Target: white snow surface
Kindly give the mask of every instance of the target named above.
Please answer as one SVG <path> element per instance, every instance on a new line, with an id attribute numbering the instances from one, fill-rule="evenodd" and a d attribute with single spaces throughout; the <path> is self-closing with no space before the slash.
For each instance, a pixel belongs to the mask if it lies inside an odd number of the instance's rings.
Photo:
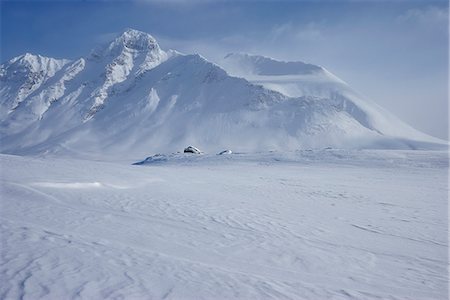
<path id="1" fill-rule="evenodd" d="M 363 150 L 322 150 L 314 151 L 244 153 L 199 155 L 185 154 L 159 155 L 160 160 L 147 161 L 144 165 L 131 165 L 131 160 L 108 162 L 58 158 L 53 156 L 27 157 L 0 154 L 1 175 L 0 222 L 1 238 L 0 299 L 307 299 L 448 299 L 447 153 L 438 151 Z"/>
<path id="2" fill-rule="evenodd" d="M 247 55 L 243 61 L 249 60 L 245 67 L 258 65 L 246 79 L 231 76 L 219 66 L 208 61 L 200 55 L 186 55 L 172 50 L 163 51 L 151 35 L 129 28 L 110 43 L 96 48 L 87 56 L 73 61 L 52 59 L 29 54 L 10 60 L 0 66 L 0 152 L 21 155 L 51 153 L 69 156 L 92 157 L 102 154 L 111 158 L 126 157 L 144 157 L 152 153 L 178 151 L 191 144 L 211 153 L 230 148 L 239 151 L 316 149 L 331 147 L 353 149 L 369 148 L 386 149 L 441 149 L 449 146 L 444 142 L 416 131 L 376 105 L 358 96 L 344 83 L 322 67 L 298 62 L 280 62 L 267 58 L 253 58 Z"/>

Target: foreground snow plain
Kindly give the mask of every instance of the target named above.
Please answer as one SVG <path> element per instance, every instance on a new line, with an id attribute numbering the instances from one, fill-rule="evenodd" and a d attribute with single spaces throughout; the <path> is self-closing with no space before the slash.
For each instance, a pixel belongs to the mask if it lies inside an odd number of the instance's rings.
<path id="1" fill-rule="evenodd" d="M 129 161 L 106 162 L 46 157 L 25 157 L 1 155 L 1 220 L 2 256 L 0 294 L 1 299 L 252 299 L 448 299 L 447 153 L 434 151 L 359 151 L 323 150 L 284 153 L 234 154 L 222 156 L 210 155 L 195 156 L 179 154 L 138 166 Z"/>

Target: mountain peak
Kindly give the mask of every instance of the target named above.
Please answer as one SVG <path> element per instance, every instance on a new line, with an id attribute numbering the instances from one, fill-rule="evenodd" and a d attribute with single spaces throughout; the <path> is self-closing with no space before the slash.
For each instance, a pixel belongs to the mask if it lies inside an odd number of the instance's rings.
<path id="1" fill-rule="evenodd" d="M 160 48 L 157 42 L 150 34 L 140 31 L 133 29 L 126 29 L 109 44 L 106 50 L 108 53 L 115 54 L 119 53 L 123 51 L 134 52 L 150 52 L 154 51 L 159 52 Z"/>
<path id="2" fill-rule="evenodd" d="M 133 53 L 163 53 L 159 46 L 155 38 L 149 34 L 135 29 L 128 28 L 124 30 L 124 31 L 117 35 L 115 39 L 108 43 L 95 48 L 91 53 L 91 58 L 97 59 L 102 57 L 111 56 L 117 56 L 124 52 Z"/>
<path id="3" fill-rule="evenodd" d="M 12 72 L 20 70 L 26 70 L 32 72 L 38 72 L 42 71 L 52 73 L 52 74 L 61 68 L 71 60 L 64 59 L 58 59 L 32 54 L 28 52 L 19 56 L 18 56 L 11 59 L 7 62 L 1 65 L 1 69 L 6 72 L 6 68 L 12 70 Z M 5 72 L 1 72 L 2 74 Z"/>
<path id="4" fill-rule="evenodd" d="M 14 58 L 13 60 L 16 61 L 29 61 L 36 60 L 41 55 L 35 55 L 28 52 L 26 53 Z"/>
<path id="5" fill-rule="evenodd" d="M 31 65 L 35 64 L 40 61 L 44 61 L 51 60 L 56 61 L 57 59 L 52 58 L 34 54 L 28 52 L 13 58 L 8 62 L 11 63 L 16 63 L 22 65 Z"/>
<path id="6" fill-rule="evenodd" d="M 149 34 L 144 32 L 128 28 L 115 40 L 116 44 L 118 42 L 122 44 L 129 49 L 138 50 L 138 51 L 143 50 L 150 50 L 156 48 L 154 47 L 159 47 L 155 38 Z"/>

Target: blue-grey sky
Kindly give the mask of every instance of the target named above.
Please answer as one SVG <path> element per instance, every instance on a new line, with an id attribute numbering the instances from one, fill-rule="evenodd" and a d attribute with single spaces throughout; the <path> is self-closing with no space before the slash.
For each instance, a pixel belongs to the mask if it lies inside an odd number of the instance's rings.
<path id="1" fill-rule="evenodd" d="M 199 53 L 214 61 L 230 52 L 247 52 L 269 56 L 284 60 L 300 60 L 324 66 L 344 80 L 361 93 L 388 109 L 416 128 L 440 138 L 448 138 L 448 0 L 341 1 L 337 0 L 301 1 L 233 1 L 183 0 L 87 1 L 1 1 L 1 62 L 26 52 L 61 58 L 74 58 L 85 55 L 99 43 L 104 43 L 129 26 L 150 33 L 158 40 L 163 49 L 171 48 L 187 53 Z"/>

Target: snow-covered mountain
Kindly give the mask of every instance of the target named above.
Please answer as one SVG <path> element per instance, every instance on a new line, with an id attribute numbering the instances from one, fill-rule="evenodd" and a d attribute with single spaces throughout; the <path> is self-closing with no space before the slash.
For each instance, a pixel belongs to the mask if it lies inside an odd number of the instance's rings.
<path id="1" fill-rule="evenodd" d="M 262 57 L 236 54 L 227 56 L 221 64 L 229 73 L 199 55 L 185 55 L 172 50 L 163 51 L 153 37 L 137 30 L 128 29 L 109 44 L 94 49 L 89 56 L 73 61 L 28 54 L 17 57 L 0 66 L 0 120 L 1 152 L 21 154 L 51 153 L 131 157 L 144 156 L 150 153 L 177 151 L 190 144 L 207 151 L 216 151 L 230 148 L 237 151 L 303 149 L 329 147 L 352 148 L 434 148 L 444 146 L 443 142 L 416 131 L 373 103 L 356 94 L 342 81 L 322 67 L 298 62 L 281 62 Z"/>
<path id="2" fill-rule="evenodd" d="M 251 82 L 293 98 L 304 97 L 314 97 L 335 107 L 341 112 L 349 114 L 363 126 L 384 136 L 394 137 L 400 139 L 419 141 L 425 141 L 433 143 L 446 143 L 437 139 L 418 131 L 400 120 L 391 113 L 352 89 L 348 84 L 327 70 L 323 67 L 302 62 L 292 62 L 278 61 L 264 56 L 239 53 L 229 53 L 219 64 L 232 75 L 245 78 Z M 412 148 L 415 143 L 408 145 Z"/>

